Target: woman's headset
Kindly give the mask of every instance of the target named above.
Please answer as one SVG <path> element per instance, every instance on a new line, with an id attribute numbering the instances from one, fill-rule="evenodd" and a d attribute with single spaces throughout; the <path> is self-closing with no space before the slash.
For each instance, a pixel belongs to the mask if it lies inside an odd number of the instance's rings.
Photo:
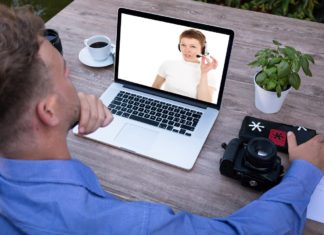
<path id="1" fill-rule="evenodd" d="M 202 56 L 209 55 L 207 48 L 207 43 L 205 40 L 204 46 L 202 48 L 201 52 Z M 178 45 L 178 49 L 181 53 L 180 43 Z M 201 57 L 201 55 L 197 55 L 197 57 Z"/>

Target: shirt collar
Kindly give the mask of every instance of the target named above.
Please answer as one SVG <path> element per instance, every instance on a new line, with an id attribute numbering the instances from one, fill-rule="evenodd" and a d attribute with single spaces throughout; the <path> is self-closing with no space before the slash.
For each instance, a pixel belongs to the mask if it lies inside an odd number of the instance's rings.
<path id="1" fill-rule="evenodd" d="M 0 175 L 8 180 L 29 183 L 56 183 L 77 185 L 85 188 L 99 196 L 105 197 L 107 195 L 101 187 L 93 171 L 78 160 L 74 159 L 70 160 L 20 160 L 10 159 L 4 158 L 0 156 Z"/>

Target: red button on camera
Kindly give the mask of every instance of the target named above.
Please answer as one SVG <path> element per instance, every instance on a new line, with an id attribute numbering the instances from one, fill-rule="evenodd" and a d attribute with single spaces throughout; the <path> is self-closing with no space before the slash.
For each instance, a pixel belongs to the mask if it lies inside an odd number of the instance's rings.
<path id="1" fill-rule="evenodd" d="M 285 131 L 275 129 L 271 129 L 269 135 L 269 137 L 268 137 L 275 145 L 279 146 L 284 147 L 286 142 L 287 134 Z"/>

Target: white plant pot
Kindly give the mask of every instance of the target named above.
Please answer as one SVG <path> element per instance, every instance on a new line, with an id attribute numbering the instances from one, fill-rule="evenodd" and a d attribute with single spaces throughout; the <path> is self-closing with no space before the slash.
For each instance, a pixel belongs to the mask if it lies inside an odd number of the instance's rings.
<path id="1" fill-rule="evenodd" d="M 256 74 L 254 78 L 255 90 L 255 107 L 264 113 L 274 113 L 278 112 L 281 108 L 291 88 L 287 90 L 281 92 L 281 96 L 279 97 L 278 98 L 276 92 L 270 91 L 265 90 L 262 88 L 257 84 L 256 84 L 255 80 Z"/>

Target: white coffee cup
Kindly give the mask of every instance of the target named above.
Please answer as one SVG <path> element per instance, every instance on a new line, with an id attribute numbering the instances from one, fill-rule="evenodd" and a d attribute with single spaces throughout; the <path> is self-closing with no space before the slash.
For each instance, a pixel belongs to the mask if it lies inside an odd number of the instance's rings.
<path id="1" fill-rule="evenodd" d="M 111 53 L 111 42 L 110 38 L 104 35 L 95 35 L 83 41 L 93 59 L 97 61 L 101 61 L 107 59 L 108 57 Z"/>

